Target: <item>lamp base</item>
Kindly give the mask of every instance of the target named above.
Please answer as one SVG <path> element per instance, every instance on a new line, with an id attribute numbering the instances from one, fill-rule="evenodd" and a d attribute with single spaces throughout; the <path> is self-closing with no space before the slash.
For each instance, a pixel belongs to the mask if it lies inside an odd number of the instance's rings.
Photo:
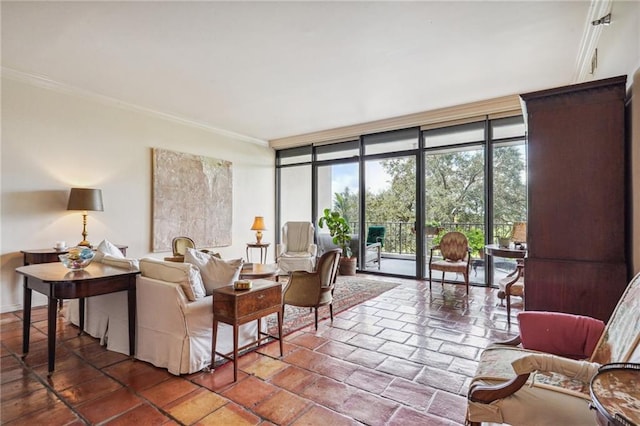
<path id="1" fill-rule="evenodd" d="M 77 243 L 77 246 L 83 246 L 91 248 L 92 246 L 90 242 L 86 240 L 80 241 L 82 242 Z"/>
<path id="2" fill-rule="evenodd" d="M 263 236 L 261 231 L 257 231 L 256 234 L 256 242 L 257 244 L 261 244 L 262 236 Z"/>

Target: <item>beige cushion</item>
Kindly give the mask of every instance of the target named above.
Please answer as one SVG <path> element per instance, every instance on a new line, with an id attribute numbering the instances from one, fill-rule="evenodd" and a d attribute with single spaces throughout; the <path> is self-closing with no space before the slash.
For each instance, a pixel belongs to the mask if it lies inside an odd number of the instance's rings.
<path id="1" fill-rule="evenodd" d="M 201 252 L 187 247 L 184 259 L 185 263 L 195 265 L 200 271 L 204 285 L 206 295 L 211 295 L 214 289 L 221 287 L 232 285 L 238 279 L 243 263 L 243 259 L 234 259 L 226 261 L 206 253 Z"/>
<path id="2" fill-rule="evenodd" d="M 139 271 L 139 262 L 137 259 L 127 258 L 120 258 L 113 256 L 109 254 L 105 254 L 103 258 L 102 258 L 100 262 L 107 265 L 115 267 L 132 271 Z"/>
<path id="3" fill-rule="evenodd" d="M 163 281 L 180 284 L 189 301 L 194 301 L 205 296 L 205 291 L 200 273 L 197 267 L 189 263 L 167 262 L 151 258 L 144 258 L 139 261 L 139 267 L 142 275 L 151 278 Z"/>
<path id="4" fill-rule="evenodd" d="M 93 261 L 101 261 L 104 256 L 108 254 L 115 258 L 124 258 L 124 256 L 118 247 L 112 243 L 105 239 L 100 243 L 96 249 L 95 255 Z"/>

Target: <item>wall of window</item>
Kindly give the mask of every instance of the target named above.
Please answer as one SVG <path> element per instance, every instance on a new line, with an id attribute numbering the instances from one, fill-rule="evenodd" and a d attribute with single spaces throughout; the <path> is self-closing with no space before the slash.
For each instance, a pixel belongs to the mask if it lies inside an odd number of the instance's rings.
<path id="1" fill-rule="evenodd" d="M 277 162 L 276 168 L 279 196 L 279 208 L 307 212 L 315 225 L 324 208 L 341 211 L 351 223 L 354 236 L 363 235 L 358 241 L 360 253 L 366 252 L 366 236 L 371 226 L 385 228 L 383 258 L 379 265 L 367 263 L 364 254 L 360 258 L 359 269 L 366 272 L 423 278 L 427 275 L 429 250 L 446 231 L 458 230 L 466 234 L 473 251 L 473 266 L 471 281 L 477 284 L 492 284 L 512 266 L 505 263 L 484 261 L 484 245 L 493 243 L 496 236 L 515 222 L 526 220 L 526 164 L 525 129 L 522 116 L 493 119 L 487 118 L 468 123 L 427 129 L 412 128 L 360 136 L 359 140 L 279 150 L 276 154 Z M 282 210 L 278 214 L 280 226 L 293 215 Z M 445 279 L 458 282 L 462 278 L 453 274 Z"/>

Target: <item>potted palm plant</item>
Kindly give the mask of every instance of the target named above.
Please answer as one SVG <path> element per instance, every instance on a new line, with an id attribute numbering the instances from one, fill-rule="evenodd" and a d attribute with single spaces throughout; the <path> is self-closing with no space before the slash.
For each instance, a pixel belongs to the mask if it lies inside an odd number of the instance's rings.
<path id="1" fill-rule="evenodd" d="M 324 228 L 325 224 L 332 238 L 333 243 L 342 249 L 342 255 L 340 261 L 339 271 L 341 275 L 355 275 L 357 258 L 352 256 L 352 251 L 350 246 L 351 236 L 351 230 L 349 225 L 345 218 L 339 212 L 328 209 L 323 210 L 323 216 L 319 218 L 319 227 Z"/>

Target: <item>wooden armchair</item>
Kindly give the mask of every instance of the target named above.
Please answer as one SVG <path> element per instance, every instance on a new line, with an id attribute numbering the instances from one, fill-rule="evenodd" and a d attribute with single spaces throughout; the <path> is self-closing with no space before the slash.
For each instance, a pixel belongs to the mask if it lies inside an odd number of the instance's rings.
<path id="1" fill-rule="evenodd" d="M 437 270 L 442 272 L 442 284 L 444 287 L 444 277 L 446 272 L 462 273 L 466 287 L 466 293 L 469 294 L 469 276 L 471 252 L 466 236 L 460 232 L 447 232 L 441 239 L 439 244 L 432 247 L 430 251 L 429 264 L 429 285 L 430 291 L 432 286 L 432 271 Z M 442 254 L 442 259 L 434 258 L 434 251 L 438 251 Z"/>
<path id="2" fill-rule="evenodd" d="M 605 328 L 599 320 L 568 314 L 545 312 L 523 312 L 518 315 L 521 335 L 509 342 L 490 346 L 482 353 L 477 372 L 470 386 L 468 395 L 467 422 L 472 425 L 478 425 L 482 422 L 503 423 L 514 425 L 585 425 L 597 423 L 590 407 L 589 382 L 602 364 L 617 362 L 640 362 L 640 273 L 629 283 Z"/>

